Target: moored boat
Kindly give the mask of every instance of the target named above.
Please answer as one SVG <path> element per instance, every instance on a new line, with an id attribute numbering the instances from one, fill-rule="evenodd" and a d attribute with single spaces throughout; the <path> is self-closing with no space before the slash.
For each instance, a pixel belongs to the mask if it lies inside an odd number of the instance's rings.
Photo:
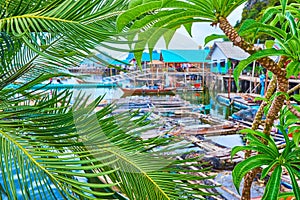
<path id="1" fill-rule="evenodd" d="M 232 114 L 232 119 L 237 121 L 240 120 L 246 121 L 253 122 L 258 109 L 258 107 L 252 107 L 250 108 L 241 110 Z"/>
<path id="2" fill-rule="evenodd" d="M 229 98 L 227 93 L 220 93 L 216 96 L 216 100 L 221 104 L 227 106 L 233 105 L 235 108 L 240 109 L 246 109 L 250 108 L 254 106 L 259 106 L 260 104 L 260 102 L 258 101 L 254 101 L 255 97 L 257 97 L 260 95 L 253 94 L 249 95 L 251 94 L 232 93 L 230 94 L 230 98 Z"/>
<path id="3" fill-rule="evenodd" d="M 157 88 L 121 88 L 124 93 L 124 95 L 151 95 L 164 94 L 175 95 L 176 91 L 176 88 L 170 87 L 166 87 L 168 88 L 161 88 L 163 89 Z"/>

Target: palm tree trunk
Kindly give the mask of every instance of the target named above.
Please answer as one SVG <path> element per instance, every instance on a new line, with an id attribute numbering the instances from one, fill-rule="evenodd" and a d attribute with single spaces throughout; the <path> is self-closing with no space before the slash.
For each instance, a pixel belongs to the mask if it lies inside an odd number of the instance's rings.
<path id="1" fill-rule="evenodd" d="M 270 132 L 275 120 L 277 117 L 279 112 L 283 105 L 285 100 L 285 96 L 284 95 L 280 95 L 276 97 L 272 103 L 266 118 L 265 126 L 263 131 L 266 135 L 270 135 Z M 277 92 L 281 92 L 286 93 L 288 90 L 288 79 L 284 76 L 279 76 L 278 79 Z"/>
<path id="2" fill-rule="evenodd" d="M 246 174 L 242 195 L 242 199 L 249 199 L 251 198 L 250 193 L 250 189 L 254 179 L 259 172 L 260 172 L 260 168 L 257 168 L 253 170 Z M 261 120 L 264 114 L 264 109 L 267 104 L 267 102 L 263 101 L 260 106 L 257 112 L 253 122 L 252 125 L 252 130 L 257 130 L 260 124 L 261 124 Z M 268 101 L 270 99 L 276 88 L 276 84 L 277 80 L 276 76 L 274 75 L 271 80 L 268 87 L 265 97 Z M 246 151 L 245 155 L 245 159 L 249 157 L 250 157 L 251 151 Z"/>
<path id="3" fill-rule="evenodd" d="M 238 46 L 247 52 L 251 54 L 252 54 L 257 51 L 253 44 L 250 44 L 245 41 L 241 36 L 239 36 L 235 29 L 232 27 L 226 18 L 220 17 L 219 20 L 219 27 L 233 43 L 234 45 Z M 268 57 L 263 57 L 265 58 L 258 59 L 258 61 L 263 67 L 272 72 L 277 77 L 278 81 L 277 87 L 276 91 L 286 93 L 288 89 L 288 80 L 286 77 L 286 72 L 284 68 L 282 68 L 276 63 L 271 59 Z M 268 135 L 269 135 L 273 124 L 278 114 L 278 113 L 282 107 L 285 99 L 285 95 L 278 95 L 272 103 L 266 119 L 265 127 L 263 132 Z"/>
<path id="4" fill-rule="evenodd" d="M 256 114 L 253 122 L 252 125 L 251 129 L 256 131 L 261 123 L 262 118 L 264 114 L 264 109 L 267 104 L 267 102 L 265 101 L 263 101 L 260 106 Z M 274 92 L 276 88 L 277 79 L 275 75 L 274 75 L 271 80 L 268 86 L 265 96 L 266 99 L 269 100 Z M 251 151 L 246 151 L 245 155 L 245 159 L 246 158 L 250 157 Z M 247 143 L 248 145 L 248 142 Z"/>
<path id="5" fill-rule="evenodd" d="M 264 109 L 267 104 L 267 102 L 263 101 L 260 106 L 257 112 L 251 127 L 253 130 L 257 130 L 260 124 L 261 124 L 261 120 L 263 116 L 264 112 Z M 268 86 L 268 88 L 266 92 L 265 97 L 268 101 L 269 100 L 276 89 L 277 78 L 274 74 Z"/>
<path id="6" fill-rule="evenodd" d="M 226 18 L 219 17 L 219 27 L 233 43 L 234 45 L 238 46 L 247 52 L 251 54 L 255 53 L 257 50 L 253 44 L 248 43 L 240 36 L 238 34 L 234 28 L 229 23 Z M 277 86 L 276 91 L 281 92 L 287 92 L 288 88 L 288 80 L 286 77 L 286 71 L 283 69 L 276 63 L 271 59 L 269 57 L 265 57 L 257 60 L 264 68 L 272 72 L 277 78 L 278 82 Z M 269 135 L 273 124 L 279 112 L 283 105 L 285 99 L 285 95 L 279 95 L 273 101 L 268 113 L 266 117 L 266 121 L 263 132 L 268 135 Z M 245 177 L 243 190 L 242 195 L 242 200 L 248 200 L 252 197 L 250 193 L 252 183 L 259 169 L 254 170 L 249 172 Z M 252 129 L 256 130 L 258 127 L 260 121 L 263 114 L 263 109 L 260 109 L 257 115 L 257 120 L 253 124 Z M 268 97 L 271 93 L 271 89 L 274 88 L 274 83 L 272 83 L 272 87 L 267 91 L 269 92 Z M 251 153 L 247 152 L 248 156 Z M 261 105 L 264 106 L 266 105 Z"/>
<path id="7" fill-rule="evenodd" d="M 230 24 L 226 18 L 220 17 L 219 20 L 219 26 L 220 28 L 225 34 L 233 43 L 235 45 L 241 48 L 245 51 L 252 55 L 254 53 L 259 50 L 254 46 L 254 45 L 247 42 L 242 38 Z M 258 61 L 263 67 L 277 75 L 277 77 L 281 76 L 285 76 L 286 73 L 284 69 L 283 69 L 276 63 L 271 59 L 269 57 L 265 57 L 265 58 L 258 59 Z"/>

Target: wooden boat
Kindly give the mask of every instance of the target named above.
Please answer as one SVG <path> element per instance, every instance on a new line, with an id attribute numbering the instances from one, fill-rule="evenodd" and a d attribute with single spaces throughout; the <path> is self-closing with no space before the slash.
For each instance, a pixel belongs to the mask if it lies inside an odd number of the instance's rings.
<path id="1" fill-rule="evenodd" d="M 176 88 L 170 87 L 161 89 L 157 88 L 121 88 L 125 95 L 129 96 L 130 95 L 151 95 L 164 94 L 175 95 L 176 91 Z"/>

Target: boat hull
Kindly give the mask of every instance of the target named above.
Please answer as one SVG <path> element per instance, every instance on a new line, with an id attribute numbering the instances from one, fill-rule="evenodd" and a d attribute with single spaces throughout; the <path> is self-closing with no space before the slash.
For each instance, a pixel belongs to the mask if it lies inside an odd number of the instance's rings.
<path id="1" fill-rule="evenodd" d="M 175 95 L 176 91 L 176 88 L 170 88 L 158 89 L 136 88 L 122 88 L 122 92 L 123 91 L 125 95 L 153 95 L 164 94 Z"/>
<path id="2" fill-rule="evenodd" d="M 248 96 L 250 95 L 241 94 L 237 93 L 233 93 L 230 95 L 230 99 L 228 98 L 228 94 L 222 93 L 220 94 L 218 94 L 216 98 L 217 102 L 223 105 L 228 106 L 232 105 L 237 109 L 247 109 L 251 108 L 255 106 L 259 106 L 260 104 L 260 102 L 254 102 L 253 100 L 255 97 L 254 95 L 253 98 L 253 99 L 247 99 L 249 98 Z M 246 96 L 248 97 L 243 97 Z M 251 94 L 253 95 L 255 94 Z"/>

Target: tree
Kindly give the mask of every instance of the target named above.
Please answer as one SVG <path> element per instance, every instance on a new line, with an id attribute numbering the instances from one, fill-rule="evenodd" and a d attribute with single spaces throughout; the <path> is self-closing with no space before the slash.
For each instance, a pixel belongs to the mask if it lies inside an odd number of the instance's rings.
<path id="1" fill-rule="evenodd" d="M 234 170 L 234 174 L 241 174 L 242 170 L 246 171 L 244 185 L 242 195 L 242 199 L 250 199 L 250 189 L 253 181 L 257 173 L 261 170 L 260 166 L 268 164 L 269 168 L 262 172 L 267 173 L 274 169 L 270 181 L 267 186 L 269 190 L 265 192 L 264 199 L 275 199 L 278 195 L 278 181 L 280 180 L 282 168 L 287 167 L 294 185 L 294 195 L 299 198 L 299 193 L 298 186 L 295 182 L 295 176 L 299 177 L 299 162 L 294 160 L 299 154 L 298 146 L 299 134 L 294 134 L 295 146 L 288 145 L 290 141 L 286 140 L 287 145 L 284 154 L 278 154 L 277 149 L 266 149 L 269 148 L 274 148 L 270 134 L 271 129 L 280 112 L 283 123 L 290 119 L 294 119 L 288 123 L 278 125 L 284 127 L 293 125 L 298 120 L 299 114 L 296 107 L 292 107 L 289 101 L 286 101 L 289 112 L 283 109 L 284 101 L 290 99 L 288 88 L 288 79 L 292 73 L 298 76 L 299 72 L 299 25 L 298 21 L 299 17 L 299 2 L 287 5 L 287 1 L 281 1 L 281 7 L 272 7 L 268 9 L 260 21 L 248 20 L 244 24 L 238 31 L 233 28 L 226 18 L 231 13 L 246 0 L 233 1 L 235 0 L 202 0 L 198 1 L 190 0 L 186 1 L 174 0 L 156 1 L 145 1 L 141 4 L 133 7 L 118 17 L 118 26 L 119 30 L 130 30 L 134 36 L 129 36 L 129 40 L 133 38 L 137 35 L 140 42 L 134 47 L 138 49 L 148 46 L 151 50 L 159 38 L 163 35 L 167 43 L 173 35 L 176 29 L 183 25 L 190 34 L 193 22 L 211 22 L 212 26 L 218 26 L 233 43 L 243 49 L 251 55 L 249 58 L 241 62 L 234 72 L 235 80 L 238 81 L 238 77 L 241 71 L 251 62 L 255 60 L 261 64 L 265 69 L 271 71 L 274 75 L 270 83 L 263 102 L 258 111 L 252 126 L 252 131 L 248 130 L 250 137 L 246 147 L 242 150 L 247 150 L 246 155 L 246 160 Z M 267 34 L 280 44 L 281 49 L 259 49 L 255 47 L 253 43 L 247 42 L 242 36 L 250 33 Z M 277 161 L 272 163 L 263 159 L 268 155 L 258 155 L 254 158 L 249 158 L 251 150 L 262 153 L 261 148 L 263 148 L 270 153 L 269 158 Z M 263 134 L 255 132 L 262 123 L 262 117 L 265 111 L 266 115 L 266 119 L 263 125 L 264 127 Z M 206 39 L 206 42 L 224 36 L 212 35 Z M 241 178 L 234 175 L 236 186 L 240 184 Z M 268 56 L 280 56 L 280 61 L 276 62 Z M 248 163 L 247 169 L 241 167 L 244 163 Z M 259 145 L 257 138 L 260 138 L 263 146 Z M 284 159 L 291 155 L 292 160 Z M 298 100 L 298 95 L 293 97 Z M 279 23 L 280 28 L 276 27 Z"/>
<path id="2" fill-rule="evenodd" d="M 1 157 L 0 164 L 1 175 L 0 190 L 1 199 L 29 199 L 34 198 L 43 199 L 93 199 L 97 198 L 106 199 L 123 199 L 127 197 L 131 199 L 180 199 L 190 195 L 212 195 L 201 190 L 212 186 L 199 185 L 195 180 L 211 178 L 200 177 L 190 173 L 204 170 L 188 170 L 186 162 L 194 162 L 194 160 L 178 160 L 174 161 L 175 155 L 167 155 L 172 149 L 171 140 L 159 137 L 146 140 L 142 140 L 140 136 L 141 132 L 152 127 L 145 119 L 147 116 L 136 118 L 138 113 L 123 113 L 112 116 L 113 105 L 109 105 L 99 111 L 93 112 L 103 97 L 89 102 L 90 97 L 80 94 L 73 103 L 73 95 L 71 91 L 54 91 L 50 94 L 42 88 L 35 89 L 37 84 L 56 76 L 70 76 L 70 74 L 61 72 L 66 66 L 76 64 L 86 57 L 97 59 L 94 52 L 95 47 L 101 46 L 116 49 L 108 43 L 125 43 L 117 40 L 118 36 L 115 25 L 116 17 L 122 13 L 128 6 L 128 1 L 118 0 L 104 0 L 100 1 L 82 0 L 78 1 L 68 0 L 15 0 L 11 1 L 1 1 L 0 34 L 0 52 L 1 56 L 0 79 L 0 153 Z M 25 79 L 23 83 L 15 84 L 15 80 Z"/>
<path id="3" fill-rule="evenodd" d="M 256 21 L 260 21 L 266 9 L 269 9 L 267 8 L 272 7 L 280 5 L 280 1 L 278 0 L 267 0 L 261 1 L 253 0 L 249 0 L 246 4 L 244 10 L 243 8 L 242 19 L 236 25 L 236 27 L 240 28 L 241 25 L 247 20 L 252 19 Z M 249 39 L 255 41 L 257 41 L 258 38 L 261 44 L 268 40 L 273 38 L 265 34 L 252 33 L 244 37 L 246 38 L 244 39 Z M 296 1 L 292 0 L 288 1 L 291 3 L 296 3 Z M 280 26 L 279 23 L 278 26 Z"/>

